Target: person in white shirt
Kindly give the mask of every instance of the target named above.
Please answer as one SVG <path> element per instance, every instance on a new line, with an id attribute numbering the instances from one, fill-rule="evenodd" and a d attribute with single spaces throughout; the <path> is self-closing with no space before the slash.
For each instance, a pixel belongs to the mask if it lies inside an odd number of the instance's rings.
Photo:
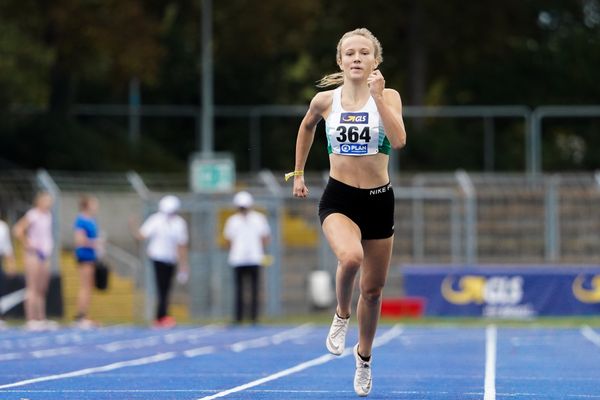
<path id="1" fill-rule="evenodd" d="M 6 264 L 6 275 L 13 275 L 15 271 L 15 261 L 13 249 L 11 241 L 10 232 L 8 225 L 4 221 L 0 220 L 0 299 L 5 293 L 5 277 L 3 267 Z M 3 319 L 3 310 L 0 308 L 0 329 L 4 329 L 6 325 Z"/>
<path id="2" fill-rule="evenodd" d="M 265 248 L 268 244 L 270 239 L 270 229 L 266 217 L 261 213 L 252 209 L 253 199 L 249 192 L 241 191 L 234 196 L 233 203 L 239 210 L 227 219 L 224 228 L 224 234 L 229 250 L 228 262 L 234 270 L 235 280 L 235 322 L 240 323 L 244 318 L 244 311 L 247 307 L 244 301 L 244 288 L 249 280 L 251 290 L 250 301 L 250 317 L 252 322 L 257 323 L 258 316 L 259 271 L 265 255 Z"/>
<path id="3" fill-rule="evenodd" d="M 168 195 L 159 200 L 159 211 L 149 216 L 135 234 L 136 238 L 147 241 L 147 254 L 154 266 L 158 297 L 155 327 L 170 328 L 176 325 L 174 318 L 168 315 L 168 304 L 171 285 L 176 270 L 178 267 L 178 275 L 183 282 L 189 273 L 188 256 L 188 241 L 189 243 L 187 224 L 185 220 L 176 213 L 180 207 L 180 201 L 176 196 Z"/>

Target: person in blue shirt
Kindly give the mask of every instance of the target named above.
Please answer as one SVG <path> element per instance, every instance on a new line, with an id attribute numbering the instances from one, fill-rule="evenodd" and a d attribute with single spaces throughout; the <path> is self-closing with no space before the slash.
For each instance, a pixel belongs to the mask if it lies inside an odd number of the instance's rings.
<path id="1" fill-rule="evenodd" d="M 95 265 L 98 259 L 98 245 L 99 231 L 96 217 L 99 207 L 99 203 L 96 197 L 85 195 L 80 198 L 79 205 L 80 212 L 77 216 L 74 225 L 75 255 L 79 269 L 80 283 L 77 300 L 77 313 L 75 317 L 75 325 L 81 328 L 92 328 L 97 324 L 88 318 L 88 312 L 91 301 L 91 297 L 94 281 Z"/>

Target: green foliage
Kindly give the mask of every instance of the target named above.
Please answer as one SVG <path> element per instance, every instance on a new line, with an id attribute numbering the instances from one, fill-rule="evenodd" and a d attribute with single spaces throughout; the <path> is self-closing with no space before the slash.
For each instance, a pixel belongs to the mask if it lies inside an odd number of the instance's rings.
<path id="1" fill-rule="evenodd" d="M 343 32 L 362 26 L 370 28 L 384 45 L 384 61 L 381 67 L 387 85 L 400 91 L 405 105 L 422 104 L 437 105 L 524 104 L 532 107 L 547 104 L 597 104 L 600 92 L 600 0 L 530 0 L 482 1 L 388 0 L 326 2 L 315 0 L 213 1 L 215 103 L 220 105 L 307 104 L 317 91 L 314 82 L 327 73 L 336 72 L 335 47 Z M 124 117 L 75 118 L 70 112 L 74 103 L 127 103 L 129 81 L 136 76 L 141 81 L 143 104 L 199 104 L 201 0 L 3 0 L 0 4 L 0 109 L 6 113 L 0 128 L 0 157 L 24 167 L 94 169 L 185 170 L 189 154 L 197 149 L 197 130 L 194 118 L 143 118 L 140 147 L 134 151 L 128 143 Z M 482 121 L 471 120 L 408 121 L 408 147 L 400 153 L 402 168 L 416 170 L 483 169 Z M 554 121 L 544 126 L 544 167 L 548 169 L 588 169 L 600 167 L 600 154 L 591 150 L 597 147 L 597 122 Z M 286 170 L 292 163 L 298 119 L 284 117 L 261 120 L 262 167 Z M 520 120 L 495 120 L 495 166 L 502 171 L 523 169 L 524 137 Z M 248 140 L 248 120 L 216 118 L 215 150 L 235 153 L 239 169 L 249 169 L 252 149 Z M 320 126 L 307 169 L 327 168 L 324 139 Z M 35 106 L 44 111 L 42 115 L 14 113 L 23 106 Z M 94 149 L 93 157 L 82 155 L 82 149 Z"/>
<path id="2" fill-rule="evenodd" d="M 6 107 L 10 105 L 32 105 L 41 106 L 47 103 L 48 97 L 48 88 L 45 83 L 48 68 L 51 64 L 53 54 L 51 50 L 42 46 L 18 28 L 14 22 L 3 20 L 0 13 L 0 107 Z"/>

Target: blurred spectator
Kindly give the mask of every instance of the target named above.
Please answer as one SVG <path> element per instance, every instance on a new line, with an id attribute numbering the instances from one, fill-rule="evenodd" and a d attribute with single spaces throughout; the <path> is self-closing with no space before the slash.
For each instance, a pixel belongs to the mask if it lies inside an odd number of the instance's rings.
<path id="1" fill-rule="evenodd" d="M 77 313 L 75 317 L 75 325 L 80 328 L 84 329 L 88 329 L 98 325 L 87 317 L 91 300 L 92 290 L 94 286 L 95 265 L 98 260 L 99 232 L 96 217 L 99 207 L 99 203 L 96 197 L 85 195 L 80 198 L 79 205 L 79 213 L 76 218 L 74 225 L 74 232 L 75 254 L 79 271 L 80 282 L 77 300 Z"/>
<path id="2" fill-rule="evenodd" d="M 250 283 L 250 317 L 252 322 L 256 323 L 258 319 L 259 276 L 260 268 L 265 256 L 265 249 L 270 239 L 270 229 L 266 217 L 261 213 L 252 209 L 253 199 L 250 193 L 243 191 L 234 196 L 233 203 L 239 210 L 227 219 L 224 228 L 224 234 L 229 250 L 228 262 L 234 271 L 235 293 L 235 322 L 240 323 L 244 318 L 244 311 L 247 307 L 244 294 L 246 286 Z"/>
<path id="3" fill-rule="evenodd" d="M 179 271 L 178 276 L 180 281 L 185 281 L 189 273 L 188 254 L 188 231 L 186 221 L 176 213 L 180 207 L 180 201 L 176 196 L 168 195 L 160 199 L 158 212 L 150 215 L 138 230 L 134 230 L 134 236 L 139 240 L 148 240 L 147 249 L 147 254 L 153 264 L 155 274 L 158 299 L 155 327 L 169 328 L 175 326 L 176 322 L 173 317 L 168 315 L 169 295 L 173 277 L 178 266 Z"/>
<path id="4" fill-rule="evenodd" d="M 51 209 L 53 204 L 53 197 L 48 192 L 41 192 L 36 195 L 33 208 L 28 211 L 13 227 L 14 236 L 22 243 L 24 250 L 24 256 L 26 287 L 25 312 L 26 320 L 26 330 L 38 330 L 57 329 L 57 322 L 46 320 L 46 298 L 50 277 L 50 259 L 53 250 L 52 219 Z"/>
<path id="5" fill-rule="evenodd" d="M 0 220 L 0 299 L 5 293 L 5 276 L 3 266 L 6 265 L 6 275 L 12 275 L 15 271 L 15 260 L 11 241 L 10 232 L 8 226 L 4 221 Z M 0 330 L 5 328 L 6 325 L 3 319 L 4 310 L 0 307 Z"/>

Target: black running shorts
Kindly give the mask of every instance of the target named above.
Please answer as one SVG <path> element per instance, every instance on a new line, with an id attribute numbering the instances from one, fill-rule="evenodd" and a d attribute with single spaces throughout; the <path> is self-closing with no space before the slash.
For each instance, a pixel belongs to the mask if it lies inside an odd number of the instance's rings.
<path id="1" fill-rule="evenodd" d="M 390 238 L 394 233 L 394 207 L 395 203 L 393 189 L 390 183 L 380 187 L 368 189 L 355 188 L 330 177 L 319 204 L 319 217 L 322 224 L 326 217 L 334 213 L 341 213 L 357 224 L 361 231 L 362 240 Z"/>

